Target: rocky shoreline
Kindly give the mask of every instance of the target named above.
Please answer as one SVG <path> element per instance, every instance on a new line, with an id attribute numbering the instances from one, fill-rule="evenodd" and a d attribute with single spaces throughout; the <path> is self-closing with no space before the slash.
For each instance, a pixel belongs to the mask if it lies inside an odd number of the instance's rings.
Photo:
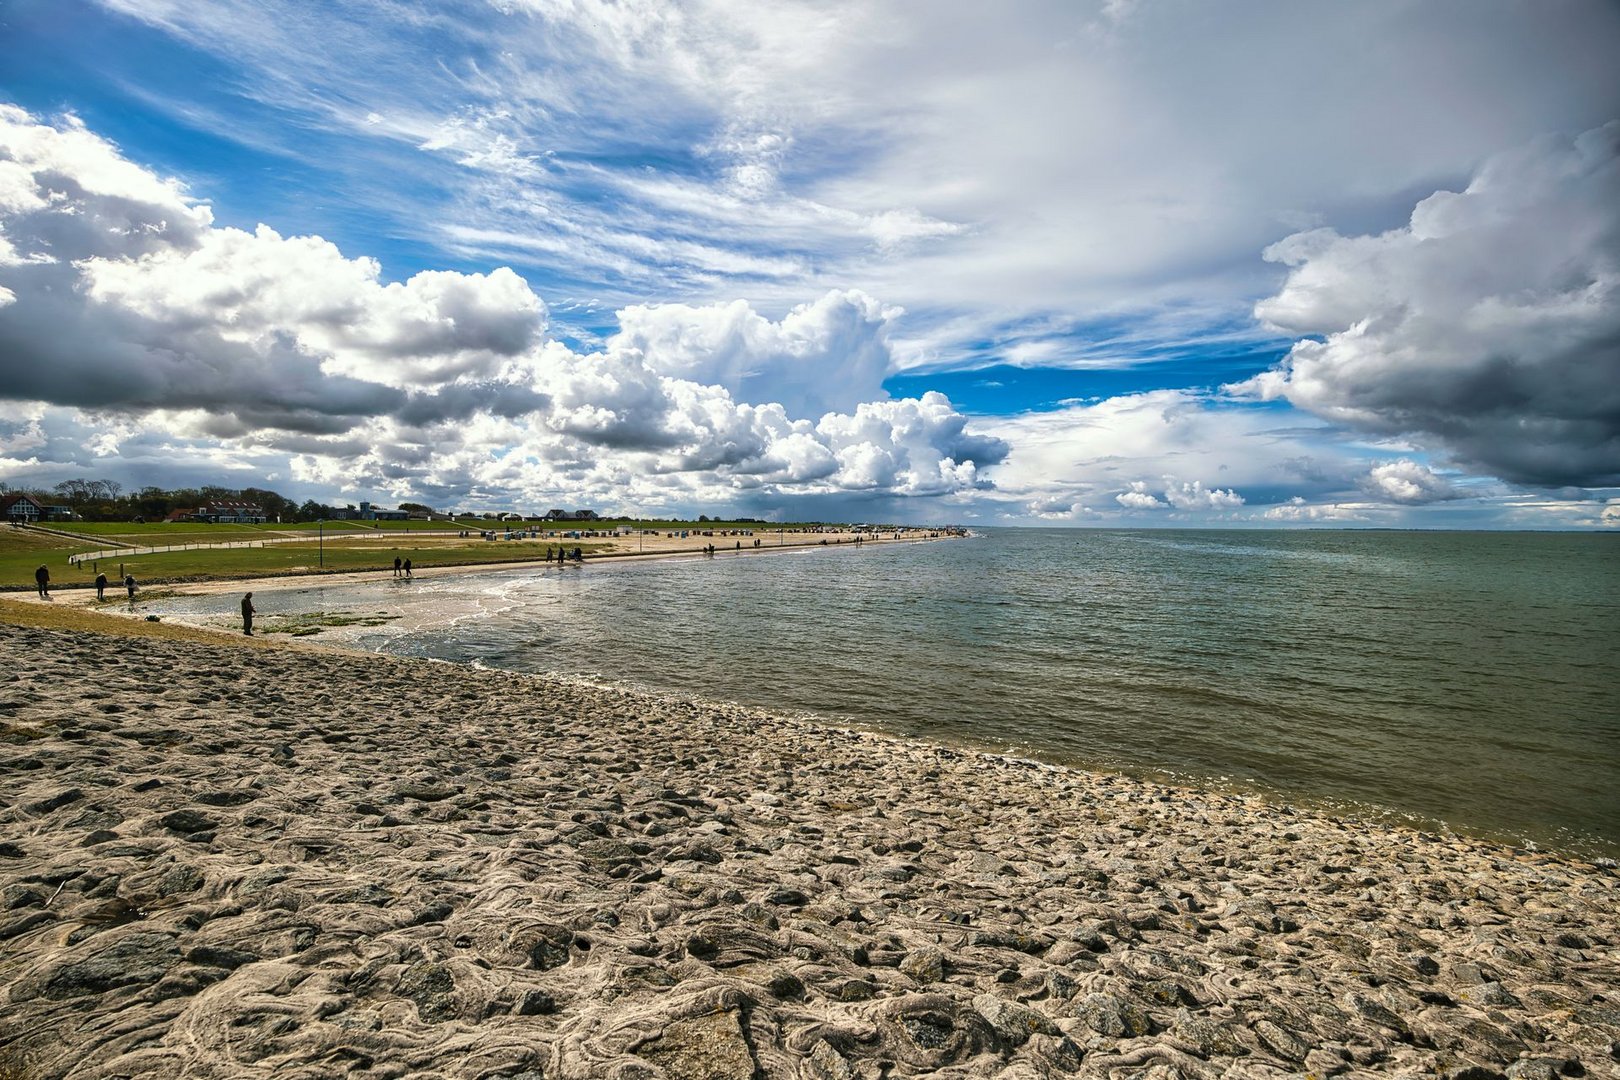
<path id="1" fill-rule="evenodd" d="M 743 1078 L 1404 1075 L 1620 1076 L 1620 879 L 1614 867 L 1297 811 L 1254 799 L 1061 769 L 713 705 L 432 662 L 0 625 L 0 995 L 0 1077 L 492 1077 Z"/>

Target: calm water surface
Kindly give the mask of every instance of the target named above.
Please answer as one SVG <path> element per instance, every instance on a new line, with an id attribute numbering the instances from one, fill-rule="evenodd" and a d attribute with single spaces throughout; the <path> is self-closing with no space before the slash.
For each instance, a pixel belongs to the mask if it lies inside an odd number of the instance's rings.
<path id="1" fill-rule="evenodd" d="M 301 590 L 258 591 L 261 619 L 283 612 L 404 612 L 386 627 L 333 629 L 322 636 L 379 651 L 595 677 L 617 683 L 819 714 L 891 731 L 1078 764 L 1265 791 L 1304 803 L 1336 805 L 1588 854 L 1620 853 L 1620 538 L 1594 534 L 1004 530 L 959 541 L 469 574 L 397 584 L 390 578 Z M 183 617 L 228 621 L 238 597 L 186 598 L 152 606 Z"/>

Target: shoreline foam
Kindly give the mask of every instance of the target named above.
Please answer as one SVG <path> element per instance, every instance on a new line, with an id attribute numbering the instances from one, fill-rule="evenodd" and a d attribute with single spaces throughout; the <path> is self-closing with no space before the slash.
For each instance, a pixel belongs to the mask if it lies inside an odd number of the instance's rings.
<path id="1" fill-rule="evenodd" d="M 1611 867 L 1301 812 L 1245 797 L 1143 782 L 837 728 L 751 710 L 506 673 L 206 635 L 122 637 L 0 625 L 0 648 L 17 674 L 0 692 L 0 785 L 7 809 L 0 813 L 0 1060 L 31 1076 L 808 1076 L 1283 1075 L 1309 1073 L 1612 1074 L 1620 1047 L 1620 881 Z"/>

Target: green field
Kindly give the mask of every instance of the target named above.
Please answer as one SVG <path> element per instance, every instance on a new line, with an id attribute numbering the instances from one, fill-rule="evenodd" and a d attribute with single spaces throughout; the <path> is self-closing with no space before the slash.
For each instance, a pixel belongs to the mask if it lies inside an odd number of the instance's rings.
<path id="1" fill-rule="evenodd" d="M 99 562 L 70 566 L 66 557 L 88 549 L 82 541 L 59 537 L 34 529 L 20 530 L 0 526 L 0 586 L 33 586 L 35 569 L 43 562 L 49 569 L 53 586 L 92 584 L 98 571 L 107 574 L 115 588 L 122 573 L 133 574 L 141 584 L 212 578 L 226 579 L 309 572 L 392 570 L 393 558 L 409 559 L 417 568 L 538 560 L 544 557 L 548 545 L 542 541 L 485 541 L 480 538 L 416 545 L 402 534 L 397 542 L 344 540 L 342 535 L 256 548 L 205 549 L 108 558 Z M 205 539 L 214 542 L 251 538 L 238 533 L 209 533 Z M 149 546 L 164 542 L 168 537 L 145 534 L 140 543 Z M 599 546 L 583 542 L 576 545 L 591 554 Z M 220 527 L 232 531 L 251 527 Z"/>

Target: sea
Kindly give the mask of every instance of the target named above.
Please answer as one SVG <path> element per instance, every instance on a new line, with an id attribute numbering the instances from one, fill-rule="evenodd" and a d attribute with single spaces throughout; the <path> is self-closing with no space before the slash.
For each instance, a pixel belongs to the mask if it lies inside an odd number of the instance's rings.
<path id="1" fill-rule="evenodd" d="M 1133 776 L 1250 793 L 1302 807 L 1588 857 L 1620 856 L 1620 536 L 1584 533 L 985 529 L 964 539 L 802 548 L 459 573 L 400 582 L 386 576 L 254 593 L 262 627 L 296 616 L 321 630 L 316 640 L 385 653 L 576 678 L 708 700 L 734 701 L 894 734 Z M 232 625 L 238 596 L 156 600 L 149 610 L 182 621 Z"/>

